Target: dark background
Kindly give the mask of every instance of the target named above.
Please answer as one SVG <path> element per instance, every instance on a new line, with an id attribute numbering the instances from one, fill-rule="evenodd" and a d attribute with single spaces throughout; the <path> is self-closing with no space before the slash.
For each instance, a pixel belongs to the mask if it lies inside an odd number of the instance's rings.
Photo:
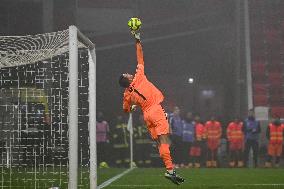
<path id="1" fill-rule="evenodd" d="M 1 35 L 23 35 L 49 32 L 67 29 L 69 25 L 74 24 L 96 44 L 97 54 L 97 100 L 98 110 L 102 110 L 109 121 L 115 116 L 122 113 L 122 90 L 118 84 L 118 78 L 121 73 L 127 72 L 134 73 L 136 65 L 135 47 L 126 23 L 130 17 L 137 16 L 142 19 L 142 27 L 141 31 L 147 77 L 162 90 L 166 98 L 165 106 L 169 112 L 175 105 L 180 106 L 183 112 L 192 111 L 201 114 L 203 119 L 207 119 L 212 113 L 224 121 L 230 120 L 235 116 L 246 116 L 247 106 L 245 51 L 244 32 L 244 1 L 238 0 L 155 0 L 151 1 L 135 0 L 76 0 L 2 0 L 0 5 Z M 282 1 L 278 0 L 271 1 L 267 0 L 250 0 L 249 7 L 251 26 L 262 22 L 262 14 L 277 9 L 281 11 Z M 194 78 L 194 84 L 187 83 L 190 77 Z"/>

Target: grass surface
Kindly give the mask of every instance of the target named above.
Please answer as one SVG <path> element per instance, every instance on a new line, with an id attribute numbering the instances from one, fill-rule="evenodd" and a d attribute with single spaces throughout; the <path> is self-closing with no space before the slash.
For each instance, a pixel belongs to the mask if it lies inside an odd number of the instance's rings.
<path id="1" fill-rule="evenodd" d="M 178 169 L 178 174 L 182 175 L 186 180 L 186 182 L 179 186 L 174 185 L 169 181 L 165 179 L 163 175 L 164 171 L 163 169 L 134 169 L 134 170 L 120 179 L 114 182 L 106 188 L 119 188 L 123 189 L 128 188 L 141 188 L 150 189 L 159 188 L 157 189 L 165 188 L 169 188 L 188 189 L 192 188 L 197 189 L 243 189 L 247 188 L 264 189 L 269 189 L 271 188 L 276 189 L 284 188 L 284 169 Z"/>
<path id="2" fill-rule="evenodd" d="M 178 169 L 178 174 L 182 175 L 187 180 L 184 184 L 177 186 L 173 184 L 168 180 L 163 177 L 164 169 L 156 168 L 137 168 L 105 187 L 107 189 L 126 189 L 130 188 L 147 189 L 159 189 L 164 188 L 168 189 L 172 188 L 185 189 L 234 189 L 246 189 L 250 188 L 255 189 L 284 189 L 284 169 Z M 36 176 L 33 169 L 19 169 L 11 170 L 2 168 L 0 178 L 0 188 L 19 188 L 23 189 L 38 188 L 47 188 L 53 186 L 60 186 L 61 189 L 67 189 L 67 179 L 66 170 L 63 169 L 59 170 L 53 168 L 46 172 L 43 170 L 37 170 Z M 125 170 L 126 169 L 111 168 L 107 169 L 98 169 L 98 184 L 100 184 Z M 78 175 L 78 180 L 79 188 L 82 189 L 89 188 L 89 175 L 84 168 Z"/>
<path id="3" fill-rule="evenodd" d="M 0 168 L 0 189 L 4 188 L 15 189 L 35 189 L 33 188 L 42 189 L 46 189 L 53 186 L 60 186 L 60 189 L 66 189 L 68 186 L 68 180 L 67 171 L 66 167 L 60 168 L 62 169 L 57 168 L 39 169 L 38 167 L 36 174 L 33 168 L 26 168 L 12 169 Z M 127 169 L 117 168 L 112 168 L 108 169 L 98 169 L 98 185 L 122 172 Z M 81 189 L 89 188 L 89 174 L 87 168 L 79 170 L 78 177 L 78 188 Z"/>

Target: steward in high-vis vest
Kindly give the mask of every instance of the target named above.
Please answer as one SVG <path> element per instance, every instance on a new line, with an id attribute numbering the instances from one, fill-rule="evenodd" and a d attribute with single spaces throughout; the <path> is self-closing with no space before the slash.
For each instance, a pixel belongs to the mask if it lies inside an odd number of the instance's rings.
<path id="1" fill-rule="evenodd" d="M 244 142 L 244 135 L 242 130 L 243 126 L 243 123 L 237 118 L 232 122 L 230 122 L 227 128 L 227 133 L 226 131 L 228 141 L 229 143 L 229 149 L 230 159 L 229 166 L 231 167 L 235 167 L 235 166 L 239 167 L 243 167 L 243 165 L 244 165 L 242 160 L 243 158 L 242 154 Z"/>
<path id="2" fill-rule="evenodd" d="M 195 139 L 193 143 L 191 148 L 190 149 L 190 155 L 192 158 L 192 162 L 189 163 L 189 165 L 193 163 L 195 168 L 200 168 L 201 156 L 201 144 L 206 138 L 206 136 L 204 130 L 204 125 L 200 122 L 200 118 L 199 116 L 195 116 Z"/>
<path id="3" fill-rule="evenodd" d="M 271 122 L 267 128 L 266 134 L 268 141 L 269 139 L 267 154 L 268 152 L 267 162 L 266 160 L 265 167 L 272 167 L 272 158 L 275 158 L 275 167 L 279 167 L 280 159 L 282 153 L 284 129 L 284 125 L 282 124 L 281 123 L 280 118 L 279 116 L 275 116 L 272 123 Z"/>
<path id="4" fill-rule="evenodd" d="M 221 134 L 222 136 L 222 130 L 220 122 L 216 121 L 215 117 L 213 116 L 212 116 L 210 121 L 207 121 L 205 124 L 205 130 L 207 141 L 207 150 L 208 148 L 207 155 L 207 159 L 206 166 L 209 167 L 217 167 L 217 151 L 220 144 Z"/>

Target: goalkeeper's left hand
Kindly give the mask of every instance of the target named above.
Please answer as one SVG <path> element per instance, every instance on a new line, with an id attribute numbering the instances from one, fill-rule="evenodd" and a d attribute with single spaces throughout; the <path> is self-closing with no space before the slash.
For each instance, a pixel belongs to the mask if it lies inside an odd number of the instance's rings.
<path id="1" fill-rule="evenodd" d="M 133 35 L 136 40 L 140 42 L 141 38 L 140 37 L 140 33 L 137 32 L 133 30 L 131 30 L 131 34 Z"/>

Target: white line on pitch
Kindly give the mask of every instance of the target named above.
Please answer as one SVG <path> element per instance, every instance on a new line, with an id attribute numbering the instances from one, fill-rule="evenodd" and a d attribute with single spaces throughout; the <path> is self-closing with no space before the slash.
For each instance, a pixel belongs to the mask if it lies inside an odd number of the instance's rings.
<path id="1" fill-rule="evenodd" d="M 99 184 L 98 188 L 99 189 L 103 188 L 107 186 L 116 180 L 120 178 L 128 173 L 134 169 L 135 168 L 131 168 L 129 169 L 128 169 L 120 174 L 115 176 L 108 180 L 104 182 L 100 185 Z"/>
<path id="2" fill-rule="evenodd" d="M 142 187 L 160 187 L 165 188 L 165 185 L 137 185 L 133 184 L 135 185 L 112 185 L 109 187 L 132 187 L 133 189 L 133 187 L 137 188 Z"/>
<path id="3" fill-rule="evenodd" d="M 233 184 L 236 186 L 284 186 L 284 183 L 275 184 L 271 183 L 272 184 L 266 183 L 268 184 Z"/>

